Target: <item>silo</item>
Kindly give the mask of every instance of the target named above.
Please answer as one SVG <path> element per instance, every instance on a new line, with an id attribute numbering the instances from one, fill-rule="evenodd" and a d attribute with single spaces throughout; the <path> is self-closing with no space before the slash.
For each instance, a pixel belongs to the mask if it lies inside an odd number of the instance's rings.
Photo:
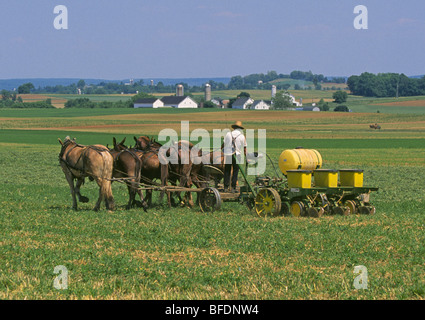
<path id="1" fill-rule="evenodd" d="M 176 96 L 183 96 L 184 94 L 184 89 L 183 85 L 179 84 L 178 86 L 177 84 L 176 92 Z"/>
<path id="2" fill-rule="evenodd" d="M 272 85 L 271 93 L 271 97 L 274 98 L 276 95 L 276 86 L 274 85 Z"/>
<path id="3" fill-rule="evenodd" d="M 205 87 L 205 101 L 211 101 L 211 88 L 210 84 L 206 84 Z"/>

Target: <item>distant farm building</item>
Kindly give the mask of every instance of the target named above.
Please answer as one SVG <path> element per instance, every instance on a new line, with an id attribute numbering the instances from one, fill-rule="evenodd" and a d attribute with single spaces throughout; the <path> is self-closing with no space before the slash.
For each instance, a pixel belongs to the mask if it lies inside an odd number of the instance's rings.
<path id="1" fill-rule="evenodd" d="M 147 98 L 139 99 L 134 102 L 134 108 L 161 108 L 165 107 L 180 108 L 198 108 L 198 104 L 188 96 L 168 96 L 161 99 L 157 98 Z"/>
<path id="2" fill-rule="evenodd" d="M 198 108 L 198 104 L 188 96 L 166 96 L 168 97 L 164 97 L 160 100 L 164 103 L 164 107 L 181 108 Z"/>
<path id="3" fill-rule="evenodd" d="M 156 98 L 145 98 L 143 99 L 139 99 L 134 102 L 134 108 L 157 108 L 164 107 L 164 104 L 160 99 Z"/>
<path id="4" fill-rule="evenodd" d="M 250 107 L 250 109 L 259 110 L 269 110 L 270 108 L 270 104 L 263 100 L 255 100 Z"/>
<path id="5" fill-rule="evenodd" d="M 313 107 L 302 107 L 294 109 L 297 111 L 313 111 L 317 112 L 320 111 L 320 108 L 316 106 L 311 106 Z"/>
<path id="6" fill-rule="evenodd" d="M 290 94 L 289 95 L 289 96 L 293 105 L 297 107 L 301 107 L 302 106 L 302 102 L 300 101 L 301 102 L 296 101 L 294 96 Z"/>
<path id="7" fill-rule="evenodd" d="M 232 107 L 234 109 L 248 109 L 250 105 L 251 105 L 255 102 L 254 101 L 252 98 L 246 97 L 243 97 L 239 98 L 233 102 Z"/>

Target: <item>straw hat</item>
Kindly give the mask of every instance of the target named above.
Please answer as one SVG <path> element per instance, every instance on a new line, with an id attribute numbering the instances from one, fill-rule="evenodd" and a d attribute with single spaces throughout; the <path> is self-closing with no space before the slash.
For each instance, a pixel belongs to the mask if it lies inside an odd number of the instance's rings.
<path id="1" fill-rule="evenodd" d="M 236 121 L 231 127 L 234 129 L 241 128 L 239 129 L 244 129 L 243 125 L 242 127 L 242 122 L 240 121 Z"/>

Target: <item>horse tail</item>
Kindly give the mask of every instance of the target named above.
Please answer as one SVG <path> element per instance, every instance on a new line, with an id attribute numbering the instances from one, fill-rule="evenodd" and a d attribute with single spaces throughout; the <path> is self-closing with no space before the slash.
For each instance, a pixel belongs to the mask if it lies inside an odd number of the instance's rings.
<path id="1" fill-rule="evenodd" d="M 113 167 L 114 163 L 113 156 L 108 152 L 100 152 L 103 159 L 103 164 L 101 176 L 102 181 L 101 188 L 101 194 L 103 195 L 107 209 L 112 210 L 114 209 L 115 205 L 112 190 L 112 186 L 111 179 L 113 175 Z"/>

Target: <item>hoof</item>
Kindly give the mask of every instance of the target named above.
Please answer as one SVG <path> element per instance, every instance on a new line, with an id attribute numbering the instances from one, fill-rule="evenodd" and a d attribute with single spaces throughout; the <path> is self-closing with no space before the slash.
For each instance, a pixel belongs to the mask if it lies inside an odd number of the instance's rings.
<path id="1" fill-rule="evenodd" d="M 79 199 L 80 202 L 84 203 L 88 203 L 89 202 L 89 198 L 85 197 L 86 196 L 81 196 Z"/>

